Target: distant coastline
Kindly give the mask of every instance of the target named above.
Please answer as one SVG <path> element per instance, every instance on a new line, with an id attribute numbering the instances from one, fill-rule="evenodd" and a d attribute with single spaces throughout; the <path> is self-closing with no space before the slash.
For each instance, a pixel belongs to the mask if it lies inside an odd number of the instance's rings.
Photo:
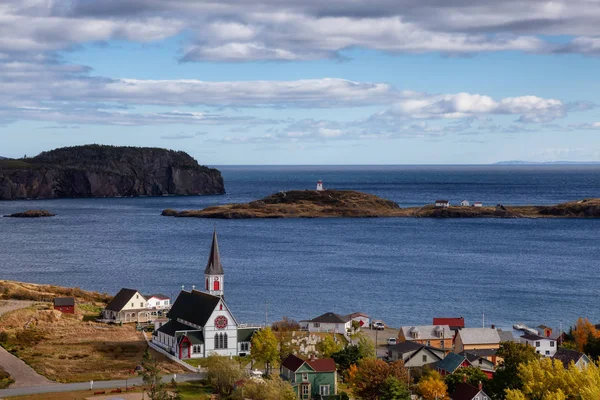
<path id="1" fill-rule="evenodd" d="M 491 165 L 600 165 L 600 161 L 549 161 L 541 162 L 527 161 L 513 160 L 511 161 L 503 161 L 497 162 Z"/>

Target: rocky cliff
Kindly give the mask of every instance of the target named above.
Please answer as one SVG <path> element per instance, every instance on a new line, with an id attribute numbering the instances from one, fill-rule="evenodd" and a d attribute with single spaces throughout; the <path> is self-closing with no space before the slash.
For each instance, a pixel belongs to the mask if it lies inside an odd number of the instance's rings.
<path id="1" fill-rule="evenodd" d="M 219 194 L 225 193 L 223 181 L 220 171 L 202 166 L 187 153 L 155 148 L 118 147 L 95 145 L 62 148 L 42 153 L 36 157 L 16 160 L 0 160 L 0 200 L 58 198 L 141 196 Z"/>

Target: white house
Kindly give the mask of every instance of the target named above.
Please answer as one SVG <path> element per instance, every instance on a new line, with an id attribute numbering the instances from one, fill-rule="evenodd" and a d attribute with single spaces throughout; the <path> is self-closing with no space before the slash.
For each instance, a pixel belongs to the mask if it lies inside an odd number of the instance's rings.
<path id="1" fill-rule="evenodd" d="M 150 309 L 162 309 L 169 308 L 170 304 L 170 299 L 168 296 L 161 294 L 151 294 L 153 295 L 149 295 L 145 296 L 147 300 L 147 307 Z"/>
<path id="2" fill-rule="evenodd" d="M 300 321 L 300 327 L 311 332 L 325 332 L 345 334 L 352 327 L 352 318 L 349 316 L 342 316 L 332 312 L 328 312 L 311 320 Z"/>
<path id="3" fill-rule="evenodd" d="M 323 182 L 320 180 L 319 180 L 316 185 L 316 190 L 319 191 L 324 191 Z"/>
<path id="4" fill-rule="evenodd" d="M 470 206 L 470 204 L 468 200 L 464 200 L 461 202 L 461 206 L 466 207 Z"/>
<path id="5" fill-rule="evenodd" d="M 558 348 L 556 352 L 552 358 L 560 360 L 563 364 L 567 369 L 572 362 L 579 370 L 586 368 L 591 362 L 589 358 L 583 353 L 573 350 L 562 348 Z"/>
<path id="6" fill-rule="evenodd" d="M 447 200 L 436 200 L 435 203 L 435 207 L 438 208 L 447 208 L 450 206 L 450 202 Z"/>
<path id="7" fill-rule="evenodd" d="M 557 350 L 557 345 L 556 340 L 550 338 L 537 335 L 529 334 L 521 336 L 521 341 L 535 348 L 536 352 L 546 357 L 553 357 Z"/>
<path id="8" fill-rule="evenodd" d="M 362 326 L 369 327 L 370 325 L 370 317 L 367 315 L 363 313 L 359 312 L 355 312 L 346 316 L 346 317 L 351 319 L 351 321 L 355 321 L 359 323 L 360 327 L 364 327 Z"/>
<path id="9" fill-rule="evenodd" d="M 147 302 L 144 296 L 140 294 L 140 292 L 134 289 L 122 288 L 106 307 L 102 312 L 102 320 L 105 322 L 121 323 L 136 322 L 147 322 L 152 319 L 151 312 L 147 307 Z"/>
<path id="10" fill-rule="evenodd" d="M 477 202 L 474 202 L 473 206 L 476 207 L 483 207 L 483 203 L 479 201 L 475 201 Z"/>
<path id="11" fill-rule="evenodd" d="M 223 298 L 224 284 L 224 272 L 221 264 L 216 232 L 214 232 L 209 260 L 205 270 L 205 276 L 207 292 L 194 290 L 190 292 L 182 290 L 167 315 L 168 321 L 155 331 L 152 338 L 153 343 L 182 359 L 193 358 L 202 358 L 212 354 L 227 356 L 245 355 L 250 351 L 252 334 L 257 330 L 253 328 L 245 328 L 241 329 L 239 324 L 229 309 Z"/>

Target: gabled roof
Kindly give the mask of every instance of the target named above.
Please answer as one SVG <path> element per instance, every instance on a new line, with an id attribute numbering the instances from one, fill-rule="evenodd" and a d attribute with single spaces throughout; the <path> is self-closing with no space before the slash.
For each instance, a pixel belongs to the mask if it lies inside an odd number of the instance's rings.
<path id="1" fill-rule="evenodd" d="M 451 327 L 452 328 L 464 328 L 465 326 L 464 317 L 459 317 L 457 318 L 433 318 L 433 325 L 447 325 Z"/>
<path id="2" fill-rule="evenodd" d="M 472 355 L 474 356 L 481 357 L 491 357 L 497 354 L 498 349 L 472 349 L 470 350 L 461 352 L 460 354 L 467 353 L 467 352 Z"/>
<path id="3" fill-rule="evenodd" d="M 457 386 L 454 392 L 449 396 L 453 400 L 473 400 L 481 391 L 476 387 L 464 382 L 460 382 Z"/>
<path id="4" fill-rule="evenodd" d="M 114 311 L 118 312 L 121 311 L 130 300 L 138 291 L 134 289 L 122 288 L 106 307 L 106 310 Z M 144 300 L 145 302 L 145 297 L 141 296 Z"/>
<path id="5" fill-rule="evenodd" d="M 282 366 L 293 372 L 297 371 L 305 362 L 304 360 L 300 358 L 293 354 L 291 354 L 283 361 Z"/>
<path id="6" fill-rule="evenodd" d="M 457 335 L 460 335 L 461 340 L 463 344 L 498 344 L 500 341 L 500 337 L 497 330 L 492 328 L 466 328 L 459 331 Z"/>
<path id="7" fill-rule="evenodd" d="M 416 343 L 411 341 L 404 341 L 406 342 L 401 342 L 394 345 L 388 346 L 388 348 L 402 354 L 418 350 L 425 346 L 426 345 Z"/>
<path id="8" fill-rule="evenodd" d="M 213 233 L 211 249 L 207 265 L 204 272 L 207 275 L 223 275 L 224 273 L 223 268 L 221 263 L 216 230 Z"/>
<path id="9" fill-rule="evenodd" d="M 449 203 L 449 200 L 437 200 L 434 202 L 439 203 Z"/>
<path id="10" fill-rule="evenodd" d="M 66 298 L 54 298 L 53 302 L 54 306 L 74 306 L 75 304 L 75 300 L 73 297 L 70 297 Z"/>
<path id="11" fill-rule="evenodd" d="M 338 314 L 332 312 L 328 312 L 324 314 L 313 319 L 308 321 L 309 322 L 328 323 L 344 323 L 348 322 L 351 318 L 348 317 L 350 316 L 342 316 Z"/>
<path id="12" fill-rule="evenodd" d="M 422 326 L 404 326 L 400 328 L 403 333 L 404 337 L 407 341 L 418 340 L 431 340 L 450 339 L 453 337 L 453 333 L 448 325 L 426 325 Z M 410 334 L 417 331 L 419 335 L 416 339 Z M 437 335 L 436 332 L 443 332 L 443 335 Z"/>
<path id="13" fill-rule="evenodd" d="M 515 338 L 512 332 L 510 331 L 505 331 L 498 329 L 498 333 L 501 342 L 514 342 L 515 340 Z"/>
<path id="14" fill-rule="evenodd" d="M 291 354 L 283 361 L 282 366 L 286 368 L 291 371 L 296 372 L 300 367 L 306 363 L 308 366 L 316 372 L 335 372 L 336 368 L 335 361 L 331 358 L 318 359 L 310 360 L 304 360 L 300 358 L 293 354 Z"/>
<path id="15" fill-rule="evenodd" d="M 467 358 L 463 356 L 458 354 L 452 353 L 448 353 L 444 359 L 438 362 L 437 367 L 439 369 L 451 373 L 455 372 L 466 359 Z"/>
<path id="16" fill-rule="evenodd" d="M 368 315 L 361 312 L 355 312 L 350 314 L 349 314 L 345 316 L 345 318 L 351 319 L 359 317 L 371 318 Z"/>
<path id="17" fill-rule="evenodd" d="M 186 337 L 192 345 L 199 344 L 204 344 L 204 339 L 203 332 L 199 331 L 191 331 L 189 332 L 185 332 L 177 333 L 178 338 L 176 343 L 180 344 L 184 337 Z"/>
<path id="18" fill-rule="evenodd" d="M 588 357 L 583 353 L 573 350 L 562 348 L 558 348 L 556 354 L 551 358 L 560 360 L 567 369 L 568 365 L 572 362 L 576 364 L 580 359 L 585 357 L 589 363 Z"/>
<path id="19" fill-rule="evenodd" d="M 550 340 L 554 341 L 556 339 L 550 339 L 552 338 L 537 335 L 531 334 L 525 334 L 521 336 L 521 338 L 526 340 L 533 341 L 546 340 Z"/>
<path id="20" fill-rule="evenodd" d="M 257 328 L 242 328 L 237 330 L 237 334 L 238 342 L 250 342 L 254 333 L 259 329 Z"/>
<path id="21" fill-rule="evenodd" d="M 553 329 L 547 326 L 542 324 L 543 325 L 538 325 L 537 328 L 544 329 Z"/>
<path id="22" fill-rule="evenodd" d="M 192 292 L 181 291 L 178 296 L 167 315 L 169 319 L 175 320 L 179 318 L 194 324 L 204 327 L 218 304 L 222 300 L 220 297 L 194 290 L 190 291 Z"/>
<path id="23" fill-rule="evenodd" d="M 160 300 L 166 300 L 170 299 L 169 296 L 162 294 L 153 294 L 145 296 L 146 299 L 149 300 L 153 298 L 156 298 Z"/>
<path id="24" fill-rule="evenodd" d="M 175 333 L 179 331 L 183 331 L 196 330 L 196 328 L 190 327 L 182 323 L 172 320 L 170 320 L 164 324 L 159 328 L 155 331 L 157 332 L 161 332 L 167 335 L 171 336 L 175 336 Z"/>

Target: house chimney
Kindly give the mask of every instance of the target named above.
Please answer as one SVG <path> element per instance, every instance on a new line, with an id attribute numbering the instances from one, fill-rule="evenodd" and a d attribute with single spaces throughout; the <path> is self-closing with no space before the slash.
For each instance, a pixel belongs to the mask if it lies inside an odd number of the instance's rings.
<path id="1" fill-rule="evenodd" d="M 493 323 L 491 326 L 491 329 L 495 329 L 495 325 Z"/>
<path id="2" fill-rule="evenodd" d="M 463 383 L 467 383 L 467 375 L 465 374 L 463 374 Z"/>
<path id="3" fill-rule="evenodd" d="M 315 355 L 313 352 L 310 356 L 310 361 L 315 361 Z"/>
<path id="4" fill-rule="evenodd" d="M 479 381 L 478 386 L 479 391 L 482 391 L 483 390 L 483 386 L 481 381 Z"/>

